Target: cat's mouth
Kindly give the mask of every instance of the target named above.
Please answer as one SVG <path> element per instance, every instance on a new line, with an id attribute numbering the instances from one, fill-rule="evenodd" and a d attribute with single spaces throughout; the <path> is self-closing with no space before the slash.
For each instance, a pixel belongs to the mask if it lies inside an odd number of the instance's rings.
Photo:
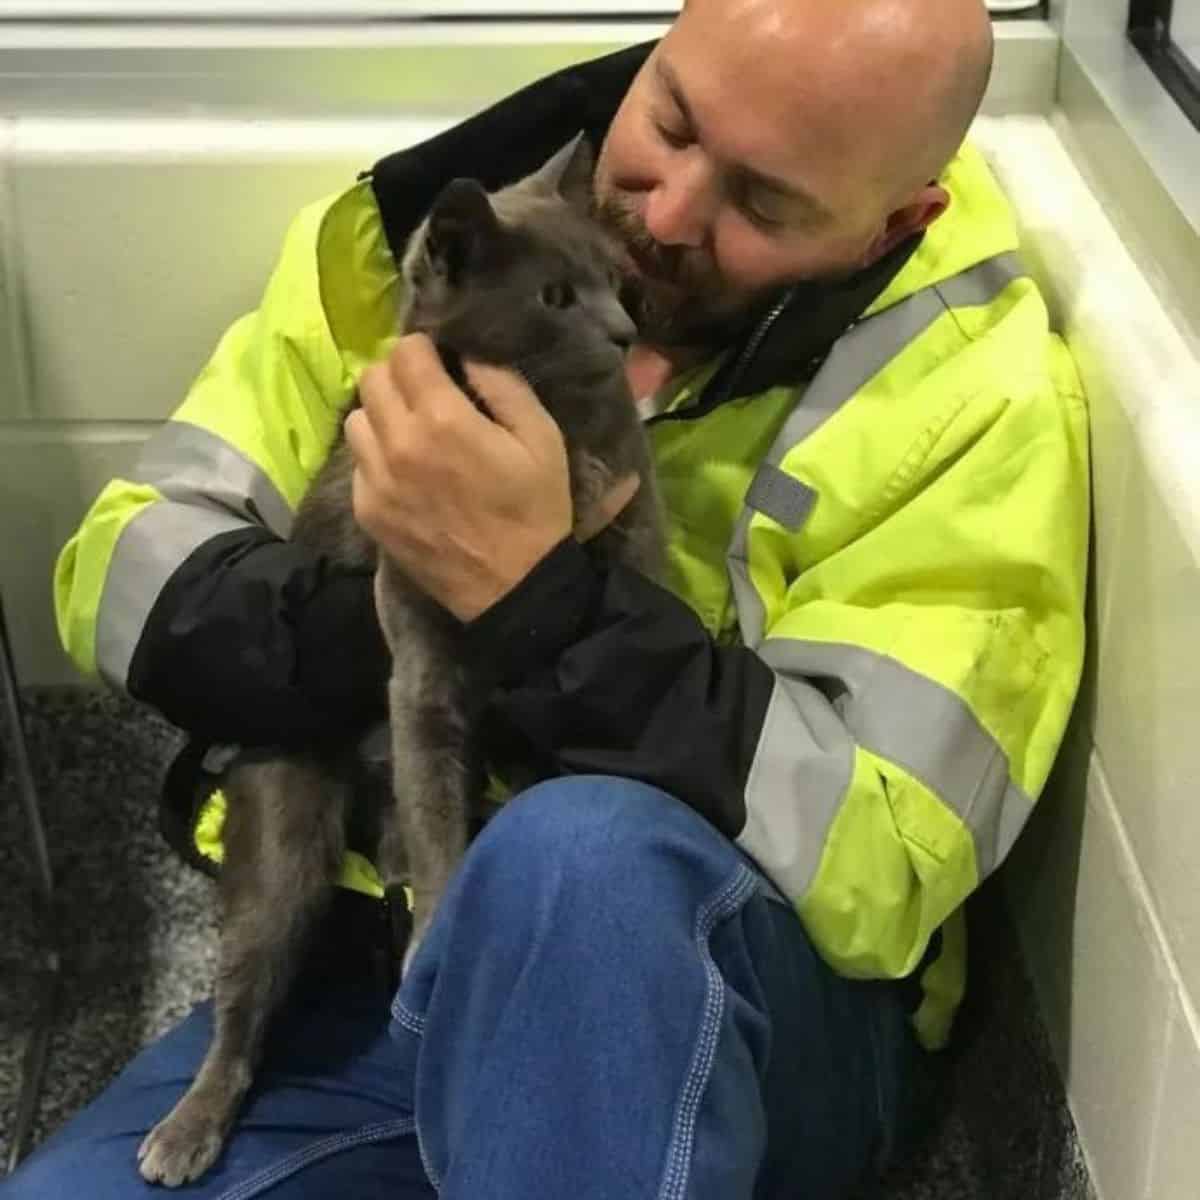
<path id="1" fill-rule="evenodd" d="M 570 363 L 569 376 L 574 383 L 586 386 L 602 386 L 615 377 L 625 375 L 625 353 L 615 342 L 602 349 L 598 348 L 575 354 Z M 536 394 L 554 384 L 563 374 L 563 364 L 558 354 L 529 354 L 508 365 L 520 375 Z"/>

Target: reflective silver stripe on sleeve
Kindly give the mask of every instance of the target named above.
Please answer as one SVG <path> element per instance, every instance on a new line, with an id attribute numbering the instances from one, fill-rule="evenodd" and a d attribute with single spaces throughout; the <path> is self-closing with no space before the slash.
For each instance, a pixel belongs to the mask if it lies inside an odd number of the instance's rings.
<path id="1" fill-rule="evenodd" d="M 830 682 L 823 690 L 834 697 L 831 703 L 855 744 L 901 767 L 927 786 L 960 817 L 973 836 L 980 879 L 988 875 L 1005 859 L 1033 808 L 1033 800 L 1010 780 L 1009 762 L 1002 748 L 957 694 L 890 657 L 860 647 L 792 639 L 768 639 L 760 648 L 760 656 L 777 674 Z M 780 799 L 777 804 L 797 803 L 794 797 Z"/>
<path id="2" fill-rule="evenodd" d="M 794 899 L 806 893 L 817 871 L 829 828 L 841 805 L 853 775 L 855 750 L 851 737 L 823 695 L 811 683 L 778 672 L 746 787 L 746 822 L 736 841 L 785 895 Z"/>
<path id="3" fill-rule="evenodd" d="M 247 522 L 239 516 L 216 509 L 164 500 L 149 505 L 130 521 L 120 534 L 109 565 L 97 616 L 96 639 L 96 662 L 99 673 L 110 684 L 126 691 L 130 664 L 147 619 L 166 582 L 184 560 L 202 544 L 219 535 L 246 527 Z"/>
<path id="4" fill-rule="evenodd" d="M 778 468 L 785 455 L 849 401 L 895 357 L 952 306 L 989 303 L 1015 279 L 1025 274 L 1017 255 L 1009 253 L 989 259 L 948 280 L 918 292 L 879 313 L 858 322 L 839 339 L 778 434 L 760 469 Z M 746 505 L 740 515 L 727 558 L 742 637 L 747 646 L 756 647 L 764 636 L 764 615 L 762 603 L 748 575 L 747 556 L 748 531 L 754 509 Z"/>
<path id="5" fill-rule="evenodd" d="M 745 504 L 750 508 L 771 518 L 790 531 L 796 531 L 802 527 L 816 499 L 816 491 L 767 462 L 759 468 L 746 495 Z"/>
<path id="6" fill-rule="evenodd" d="M 787 452 L 809 435 L 856 394 L 907 345 L 947 309 L 937 295 L 927 288 L 873 317 L 860 322 L 840 338 L 779 432 L 758 473 L 777 469 Z M 764 611 L 757 592 L 748 575 L 748 531 L 754 509 L 746 505 L 738 519 L 728 557 L 728 563 L 743 642 L 753 648 L 762 641 L 764 630 Z M 759 480 L 757 473 L 751 491 Z"/>
<path id="7" fill-rule="evenodd" d="M 146 443 L 130 481 L 153 485 L 168 499 L 237 515 L 246 523 L 264 526 L 281 538 L 287 538 L 292 527 L 293 514 L 287 502 L 265 472 L 234 446 L 207 430 L 185 421 L 168 420 Z"/>
<path id="8" fill-rule="evenodd" d="M 961 817 L 974 838 L 979 874 L 986 877 L 1004 859 L 1032 809 L 1032 799 L 1011 782 L 1005 753 L 957 695 L 895 661 L 862 649 L 774 639 L 765 642 L 765 608 L 748 574 L 748 532 L 757 499 L 777 485 L 759 480 L 778 472 L 784 456 L 856 395 L 870 380 L 951 307 L 987 304 L 1025 273 L 1016 255 L 1004 253 L 857 323 L 838 341 L 783 426 L 752 483 L 729 550 L 728 565 L 743 640 L 776 672 L 776 683 L 748 780 L 746 796 L 747 822 L 738 842 L 791 898 L 804 895 L 816 874 L 827 834 L 851 783 L 856 743 L 913 773 Z M 809 679 L 834 681 L 821 691 Z"/>

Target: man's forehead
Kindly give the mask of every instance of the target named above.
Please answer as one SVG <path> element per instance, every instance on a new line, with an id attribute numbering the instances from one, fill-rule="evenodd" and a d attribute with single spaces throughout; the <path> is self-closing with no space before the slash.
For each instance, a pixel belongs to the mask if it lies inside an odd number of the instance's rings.
<path id="1" fill-rule="evenodd" d="M 660 45 L 648 65 L 656 87 L 677 102 L 706 144 L 724 160 L 739 167 L 748 182 L 775 192 L 790 194 L 819 214 L 837 206 L 837 184 L 857 155 L 840 98 L 822 91 L 820 79 L 801 79 L 802 65 L 789 60 L 786 47 L 745 36 L 744 31 L 715 38 L 697 22 L 688 28 L 682 20 Z"/>
<path id="2" fill-rule="evenodd" d="M 731 109 L 745 122 L 734 134 L 758 143 L 758 151 L 790 178 L 789 153 L 822 192 L 852 192 L 894 176 L 909 177 L 916 159 L 930 158 L 929 145 L 950 156 L 978 100 L 991 59 L 992 27 L 983 0 L 688 0 L 662 44 L 688 90 L 702 96 L 714 122 Z"/>

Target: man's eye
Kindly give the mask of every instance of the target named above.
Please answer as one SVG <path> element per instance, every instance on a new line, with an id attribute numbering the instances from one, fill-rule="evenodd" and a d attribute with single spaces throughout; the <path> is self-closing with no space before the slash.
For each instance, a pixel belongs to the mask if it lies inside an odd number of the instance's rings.
<path id="1" fill-rule="evenodd" d="M 777 218 L 766 215 L 750 204 L 741 204 L 741 210 L 746 218 L 758 228 L 766 232 L 772 232 L 783 228 L 784 222 Z"/>
<path id="2" fill-rule="evenodd" d="M 660 122 L 656 122 L 656 129 L 658 134 L 663 141 L 674 149 L 682 149 L 689 144 L 690 138 L 686 132 L 678 130 Z"/>
<path id="3" fill-rule="evenodd" d="M 783 228 L 785 222 L 777 217 L 764 212 L 757 204 L 754 189 L 735 185 L 732 198 L 736 207 L 745 219 L 763 232 L 772 232 Z"/>

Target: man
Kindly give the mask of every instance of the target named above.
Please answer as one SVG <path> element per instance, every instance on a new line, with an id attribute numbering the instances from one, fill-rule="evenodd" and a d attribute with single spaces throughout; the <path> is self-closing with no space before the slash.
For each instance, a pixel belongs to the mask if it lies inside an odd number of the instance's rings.
<path id="1" fill-rule="evenodd" d="M 258 312 L 234 325 L 178 414 L 151 443 L 133 479 L 109 485 L 62 556 L 56 587 L 63 639 L 78 661 L 166 713 L 196 738 L 168 788 L 184 842 L 217 855 L 221 812 L 195 767 L 208 743 L 301 745 L 358 731 L 380 717 L 386 663 L 367 577 L 343 576 L 282 539 L 357 384 L 365 404 L 345 427 L 358 462 L 354 503 L 361 523 L 504 669 L 489 720 L 557 778 L 515 799 L 477 838 L 386 1018 L 363 950 L 297 989 L 228 1150 L 190 1195 L 528 1197 L 840 1197 L 891 1157 L 916 1122 L 922 1056 L 944 1044 L 964 983 L 963 900 L 1005 856 L 1045 780 L 1075 695 L 1082 660 L 1088 476 L 1084 409 L 1069 359 L 1014 258 L 1013 218 L 979 156 L 961 144 L 989 75 L 991 31 L 979 0 L 690 0 L 664 41 L 553 76 L 427 144 L 383 160 L 355 189 L 300 216 Z M 601 148 L 594 184 L 599 214 L 622 231 L 649 298 L 630 378 L 660 412 L 649 426 L 672 533 L 668 587 L 596 565 L 572 530 L 601 526 L 630 496 L 620 484 L 597 513 L 571 513 L 561 443 L 533 394 L 503 371 L 474 369 L 496 421 L 478 415 L 420 337 L 390 345 L 396 254 L 440 185 L 469 172 L 493 187 L 531 169 L 582 127 Z M 148 1050 L 9 1185 L 14 1197 L 141 1195 L 133 1160 L 140 1138 L 180 1095 L 205 1045 L 204 1010 Z M 334 940 L 376 942 L 378 903 L 344 892 Z M 344 882 L 370 893 L 370 870 L 352 860 Z"/>

